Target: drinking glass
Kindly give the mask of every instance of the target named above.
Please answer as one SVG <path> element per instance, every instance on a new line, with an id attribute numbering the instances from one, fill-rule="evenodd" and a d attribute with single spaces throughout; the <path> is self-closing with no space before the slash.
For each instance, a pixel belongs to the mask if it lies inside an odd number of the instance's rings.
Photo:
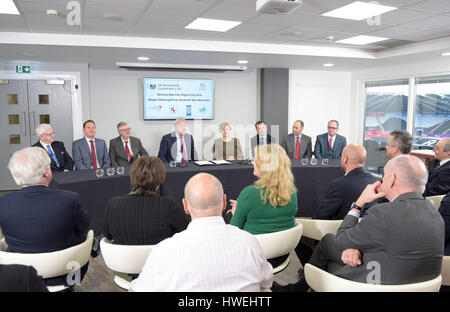
<path id="1" fill-rule="evenodd" d="M 177 163 L 176 165 L 176 161 L 172 160 L 171 162 L 170 160 L 169 166 L 173 168 L 176 167 Z"/>
<path id="2" fill-rule="evenodd" d="M 117 174 L 120 175 L 124 174 L 125 169 L 123 168 L 125 167 L 120 166 L 122 167 L 117 167 L 116 170 Z"/>
<path id="3" fill-rule="evenodd" d="M 317 159 L 316 158 L 312 158 L 311 157 L 310 164 L 315 166 L 316 164 L 317 166 Z"/>
<path id="4" fill-rule="evenodd" d="M 322 165 L 326 166 L 327 164 L 328 166 L 329 160 L 328 158 L 324 158 L 323 160 L 322 158 Z"/>
<path id="5" fill-rule="evenodd" d="M 112 168 L 107 168 L 107 171 L 106 169 L 107 172 L 108 177 L 109 176 L 113 176 L 115 172 L 115 169 L 111 167 Z"/>
<path id="6" fill-rule="evenodd" d="M 99 178 L 104 176 L 104 170 L 100 168 L 98 170 L 97 168 L 95 172 L 97 177 L 99 177 Z"/>
<path id="7" fill-rule="evenodd" d="M 307 165 L 308 163 L 308 159 L 307 158 L 303 158 L 301 161 L 302 166 L 303 165 Z"/>

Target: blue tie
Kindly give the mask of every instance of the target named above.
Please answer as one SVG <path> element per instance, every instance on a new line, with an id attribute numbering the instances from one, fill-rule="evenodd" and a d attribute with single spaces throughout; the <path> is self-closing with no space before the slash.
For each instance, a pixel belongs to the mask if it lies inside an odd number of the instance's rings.
<path id="1" fill-rule="evenodd" d="M 48 153 L 53 160 L 54 160 L 58 167 L 59 167 L 59 163 L 55 155 L 52 151 L 49 144 L 48 146 L 47 144 L 47 149 Z"/>

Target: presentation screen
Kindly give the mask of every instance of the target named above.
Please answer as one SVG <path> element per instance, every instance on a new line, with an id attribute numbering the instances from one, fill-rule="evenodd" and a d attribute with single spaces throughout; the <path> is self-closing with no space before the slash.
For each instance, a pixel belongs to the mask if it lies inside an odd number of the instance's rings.
<path id="1" fill-rule="evenodd" d="M 144 102 L 144 120 L 165 119 L 175 119 L 181 117 L 187 119 L 214 119 L 214 81 L 206 79 L 180 79 L 158 78 L 143 78 Z"/>

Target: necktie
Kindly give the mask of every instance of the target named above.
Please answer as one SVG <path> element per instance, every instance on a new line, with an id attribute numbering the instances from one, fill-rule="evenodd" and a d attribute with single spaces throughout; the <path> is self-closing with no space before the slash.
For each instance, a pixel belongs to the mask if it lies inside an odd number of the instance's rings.
<path id="1" fill-rule="evenodd" d="M 295 159 L 299 159 L 300 155 L 300 145 L 299 136 L 297 136 L 296 145 Z"/>
<path id="2" fill-rule="evenodd" d="M 59 167 L 59 163 L 55 155 L 52 151 L 49 144 L 48 146 L 47 144 L 47 150 L 50 157 L 54 160 L 58 167 Z"/>
<path id="3" fill-rule="evenodd" d="M 129 142 L 125 142 L 125 151 L 128 157 L 129 164 L 131 162 L 133 158 L 132 154 L 131 154 L 127 144 Z"/>
<path id="4" fill-rule="evenodd" d="M 184 146 L 183 141 L 183 136 L 180 136 L 181 147 L 182 155 L 182 162 L 185 163 L 187 162 L 187 160 Z"/>
<path id="5" fill-rule="evenodd" d="M 265 144 L 264 143 L 264 138 L 261 138 L 261 145 Z"/>
<path id="6" fill-rule="evenodd" d="M 329 148 L 331 151 L 332 147 L 332 139 L 330 136 L 329 143 Z"/>
<path id="7" fill-rule="evenodd" d="M 91 153 L 93 164 L 93 168 L 96 169 L 97 167 L 97 162 L 95 150 L 94 141 L 92 140 L 90 140 L 91 149 Z"/>

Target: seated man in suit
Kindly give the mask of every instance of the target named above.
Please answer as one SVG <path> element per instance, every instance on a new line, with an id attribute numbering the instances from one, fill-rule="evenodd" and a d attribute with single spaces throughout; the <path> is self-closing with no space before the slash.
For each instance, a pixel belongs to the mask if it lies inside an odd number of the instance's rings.
<path id="1" fill-rule="evenodd" d="M 324 270 L 330 268 L 331 273 L 346 279 L 364 283 L 376 283 L 390 285 L 415 283 L 427 281 L 435 278 L 441 274 L 442 257 L 444 252 L 444 223 L 441 216 L 435 209 L 432 204 L 421 196 L 427 180 L 427 171 L 422 161 L 415 157 L 407 155 L 401 155 L 390 160 L 384 168 L 384 176 L 382 181 L 367 186 L 358 199 L 351 206 L 336 235 L 328 234 L 323 237 L 314 252 L 309 263 Z M 369 209 L 365 217 L 359 222 L 360 211 L 364 205 L 385 196 L 390 202 L 376 205 Z M 300 282 L 285 288 L 286 290 L 305 291 L 309 288 L 303 275 Z M 335 264 L 329 267 L 331 263 Z"/>
<path id="2" fill-rule="evenodd" d="M 18 192 L 12 192 L 0 197 L 0 225 L 8 247 L 8 252 L 29 253 L 46 253 L 65 249 L 83 242 L 86 238 L 86 234 L 89 228 L 90 221 L 87 212 L 83 207 L 77 194 L 66 190 L 49 189 L 48 186 L 52 178 L 52 172 L 50 168 L 50 159 L 44 149 L 36 147 L 28 147 L 14 153 L 10 159 L 8 167 L 16 183 L 23 188 Z M 66 276 L 45 279 L 46 285 L 70 284 Z M 87 264 L 81 270 L 81 276 L 87 271 Z"/>
<path id="3" fill-rule="evenodd" d="M 386 146 L 386 155 L 389 160 L 397 156 L 402 155 L 406 155 L 410 154 L 412 147 L 413 143 L 413 139 L 410 133 L 406 131 L 402 130 L 393 130 L 389 135 Z"/>
<path id="4" fill-rule="evenodd" d="M 448 193 L 450 190 L 450 138 L 446 138 L 439 141 L 433 150 L 435 153 L 435 158 L 440 161 L 439 165 L 434 168 L 429 175 L 428 182 L 425 191 L 424 196 L 428 196 L 441 195 Z"/>
<path id="5" fill-rule="evenodd" d="M 19 265 L 0 265 L 0 292 L 48 292 L 47 286 L 42 279 L 42 277 L 38 275 L 36 270 L 31 266 Z"/>
<path id="6" fill-rule="evenodd" d="M 445 256 L 450 256 L 450 190 L 445 197 L 442 199 L 441 204 L 438 210 L 442 217 L 444 221 L 445 225 L 445 243 L 444 252 Z"/>
<path id="7" fill-rule="evenodd" d="M 276 139 L 269 134 L 267 132 L 267 127 L 264 121 L 257 121 L 255 125 L 257 135 L 251 138 L 251 152 L 254 159 L 254 155 L 256 147 L 260 145 L 267 144 L 276 143 Z"/>
<path id="8" fill-rule="evenodd" d="M 314 154 L 315 158 L 341 158 L 342 152 L 347 143 L 345 137 L 337 134 L 339 128 L 339 124 L 337 120 L 332 120 L 328 122 L 327 130 L 328 128 L 328 133 L 320 134 L 317 138 L 314 149 Z"/>
<path id="9" fill-rule="evenodd" d="M 55 134 L 53 128 L 48 124 L 40 124 L 35 131 L 36 135 L 40 140 L 32 146 L 36 147 L 40 147 L 47 151 L 51 159 L 51 169 L 53 172 L 58 171 L 73 171 L 74 162 L 66 150 L 63 142 L 59 141 L 55 141 Z"/>
<path id="10" fill-rule="evenodd" d="M 186 121 L 182 118 L 178 118 L 175 122 L 175 131 L 165 135 L 162 138 L 159 149 L 158 156 L 164 163 L 168 163 L 174 160 L 177 162 L 187 163 L 190 160 L 197 160 L 198 158 L 195 150 L 193 137 L 190 134 L 186 133 Z"/>
<path id="11" fill-rule="evenodd" d="M 139 156 L 148 156 L 148 152 L 144 148 L 141 142 L 138 138 L 131 136 L 131 129 L 126 122 L 118 122 L 117 128 L 119 136 L 111 140 L 110 141 L 109 150 L 109 154 L 111 162 L 113 167 L 124 166 L 131 166 L 134 162 Z"/>
<path id="12" fill-rule="evenodd" d="M 74 158 L 75 164 L 77 170 L 82 170 L 94 168 L 107 168 L 111 167 L 111 163 L 105 141 L 101 139 L 95 138 L 96 132 L 96 126 L 94 120 L 88 120 L 83 123 L 83 130 L 85 137 L 81 139 L 77 140 L 72 143 L 72 150 Z"/>
<path id="13" fill-rule="evenodd" d="M 304 127 L 304 123 L 300 120 L 296 120 L 293 125 L 292 133 L 287 135 L 283 140 L 281 145 L 285 150 L 287 154 L 290 159 L 294 159 L 311 158 L 312 154 L 312 145 L 310 137 L 302 133 Z"/>

